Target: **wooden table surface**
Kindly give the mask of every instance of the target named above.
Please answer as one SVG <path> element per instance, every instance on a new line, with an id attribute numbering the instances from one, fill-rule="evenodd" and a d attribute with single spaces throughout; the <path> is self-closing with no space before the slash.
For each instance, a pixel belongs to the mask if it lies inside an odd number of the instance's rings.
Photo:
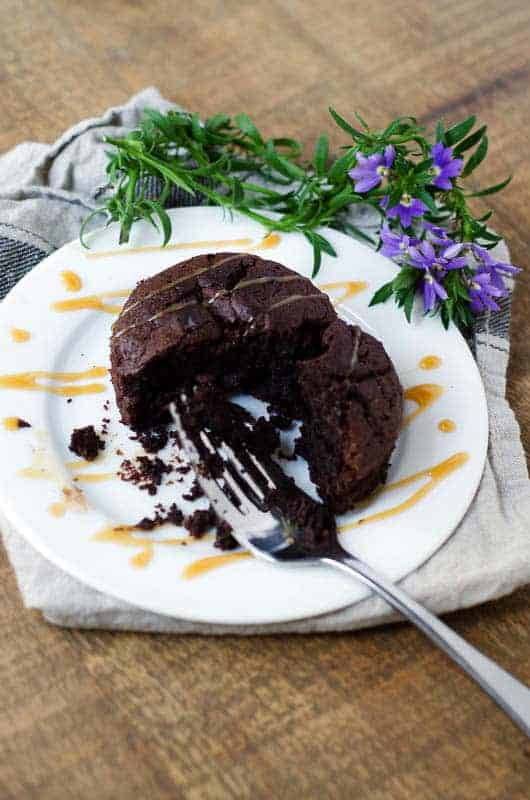
<path id="1" fill-rule="evenodd" d="M 478 689 L 410 626 L 400 625 L 352 635 L 223 639 L 68 631 L 54 628 L 23 608 L 5 555 L 1 561 L 0 608 L 0 796 L 2 800 L 202 798 L 324 798 L 513 800 L 530 797 L 530 743 Z M 528 187 L 530 182 L 530 5 L 527 0 L 456 0 L 387 2 L 272 0 L 266 3 L 197 0 L 193 3 L 120 1 L 3 0 L 0 33 L 0 151 L 26 139 L 51 141 L 76 120 L 98 113 L 148 85 L 157 85 L 166 96 L 202 113 L 248 111 L 270 135 L 288 133 L 310 142 L 320 130 L 331 128 L 326 109 L 330 103 L 347 115 L 356 107 L 377 125 L 398 114 L 414 114 L 429 123 L 441 116 L 450 122 L 475 113 L 490 125 L 491 154 L 479 177 L 487 185 L 515 171 L 513 186 L 491 200 L 497 227 L 509 241 L 515 263 L 529 265 Z M 488 654 L 530 684 L 530 589 L 481 608 L 451 615 L 450 624 Z M 529 270 L 519 278 L 515 301 L 508 391 L 528 450 L 530 443 Z"/>

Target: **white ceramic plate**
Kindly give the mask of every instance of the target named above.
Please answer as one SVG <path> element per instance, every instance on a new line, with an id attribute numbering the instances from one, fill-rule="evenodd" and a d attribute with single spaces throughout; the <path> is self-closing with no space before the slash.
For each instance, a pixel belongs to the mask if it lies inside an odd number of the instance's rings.
<path id="1" fill-rule="evenodd" d="M 77 473 L 65 465 L 75 457 L 67 450 L 71 429 L 110 418 L 108 442 L 104 457 L 80 473 L 114 473 L 122 459 L 115 451 L 136 455 L 142 450 L 119 421 L 109 377 L 80 380 L 73 385 L 104 384 L 104 392 L 68 398 L 40 391 L 0 388 L 0 417 L 21 416 L 33 427 L 11 432 L 0 426 L 0 504 L 7 517 L 41 554 L 86 584 L 142 608 L 181 618 L 227 624 L 280 622 L 330 612 L 366 597 L 365 588 L 327 568 L 275 567 L 244 558 L 192 579 L 182 579 L 183 568 L 198 559 L 219 554 L 208 540 L 183 546 L 155 544 L 151 562 L 141 570 L 130 562 L 143 548 L 94 540 L 94 534 L 109 525 L 132 523 L 153 512 L 154 504 L 179 500 L 191 480 L 191 474 L 180 484 L 164 484 L 155 498 L 116 478 L 90 483 L 71 483 Z M 350 238 L 330 230 L 325 232 L 336 248 L 339 258 L 324 257 L 316 285 L 365 280 L 370 286 L 346 300 L 341 310 L 383 341 L 405 387 L 429 383 L 442 387 L 441 397 L 402 431 L 388 478 L 390 483 L 440 463 L 459 453 L 467 453 L 469 459 L 444 478 L 421 500 L 398 515 L 368 523 L 342 535 L 343 544 L 392 579 L 399 580 L 426 561 L 449 537 L 471 502 L 483 470 L 488 430 L 485 398 L 478 370 L 462 337 L 455 329 L 445 332 L 438 321 L 417 314 L 409 326 L 393 304 L 368 308 L 372 292 L 395 273 L 394 264 Z M 90 254 L 112 251 L 110 255 L 91 259 L 75 240 L 43 261 L 15 287 L 0 307 L 3 375 L 29 371 L 80 372 L 108 364 L 108 341 L 114 314 L 95 309 L 61 312 L 51 309 L 52 302 L 131 288 L 141 279 L 202 251 L 253 249 L 262 240 L 263 228 L 243 217 L 227 218 L 218 208 L 186 208 L 170 212 L 174 223 L 172 245 L 201 241 L 250 239 L 248 244 L 190 246 L 183 249 L 160 249 L 156 232 L 141 223 L 135 227 L 130 245 L 118 248 L 116 226 L 92 235 Z M 275 248 L 261 253 L 310 276 L 313 256 L 307 242 L 299 235 L 283 235 Z M 405 501 L 430 479 L 427 475 L 412 484 L 381 495 L 369 507 L 338 520 L 347 523 Z M 62 500 L 65 485 L 83 490 L 87 506 L 84 510 L 69 505 L 63 517 L 53 517 L 48 508 Z M 63 270 L 73 270 L 82 278 L 83 287 L 77 294 L 66 291 L 60 278 Z M 420 359 L 430 354 L 442 359 L 440 368 L 428 372 L 419 368 Z M 25 343 L 14 343 L 9 335 L 12 327 L 27 329 L 32 337 Z M 150 536 L 158 540 L 185 534 L 166 526 Z M 303 482 L 304 466 L 297 462 L 282 462 Z M 457 425 L 453 433 L 441 433 L 437 424 L 447 418 Z M 30 478 L 19 473 L 33 463 L 41 478 Z M 130 247 L 153 247 L 133 255 Z M 340 287 L 329 291 L 336 299 L 344 292 Z M 123 302 L 123 298 L 106 298 L 107 305 Z M 408 401 L 406 412 L 417 407 Z"/>

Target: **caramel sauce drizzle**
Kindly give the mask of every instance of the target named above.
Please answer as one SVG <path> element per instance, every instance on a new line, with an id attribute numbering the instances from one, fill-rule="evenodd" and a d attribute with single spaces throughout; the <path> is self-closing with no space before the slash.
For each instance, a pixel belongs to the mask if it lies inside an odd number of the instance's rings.
<path id="1" fill-rule="evenodd" d="M 104 460 L 100 457 L 91 461 L 86 460 L 82 459 L 76 460 L 69 462 L 65 462 L 65 466 L 70 470 L 75 471 L 83 469 L 89 467 L 95 463 L 100 462 L 98 461 Z"/>
<path id="2" fill-rule="evenodd" d="M 31 333 L 27 330 L 19 328 L 13 327 L 10 330 L 10 335 L 13 342 L 18 343 L 24 343 L 28 341 L 31 337 Z"/>
<path id="3" fill-rule="evenodd" d="M 434 355 L 427 355 L 421 359 L 419 363 L 419 367 L 423 370 L 432 370 L 436 369 L 440 367 L 442 363 L 442 359 L 438 356 Z"/>
<path id="4" fill-rule="evenodd" d="M 112 479 L 116 477 L 116 473 L 112 472 L 104 473 L 98 473 L 94 472 L 90 473 L 84 473 L 82 472 L 74 476 L 73 481 L 76 483 L 97 483 Z M 66 467 L 73 472 L 78 472 L 84 469 L 89 468 L 96 463 L 100 463 L 105 460 L 105 455 L 100 455 L 91 461 L 80 459 L 65 463 Z"/>
<path id="5" fill-rule="evenodd" d="M 164 252 L 197 248 L 197 249 L 216 248 L 230 246 L 244 247 L 252 244 L 252 238 L 244 237 L 244 238 L 220 240 L 202 240 L 169 244 L 165 246 L 155 245 L 143 246 L 118 250 L 109 250 L 90 253 L 86 252 L 85 257 L 92 260 L 112 257 L 124 255 L 134 255 L 144 253 Z M 260 249 L 264 249 L 275 246 L 275 243 L 263 245 L 268 237 L 262 240 Z"/>
<path id="6" fill-rule="evenodd" d="M 169 313 L 179 311 L 182 309 L 192 305 L 196 305 L 198 301 L 194 299 L 183 302 L 172 304 L 159 312 L 158 312 L 148 319 L 147 322 L 151 322 L 159 318 L 164 316 Z M 136 326 L 132 325 L 120 331 L 120 335 L 126 330 L 130 328 Z"/>
<path id="7" fill-rule="evenodd" d="M 187 579 L 191 579 L 235 561 L 252 557 L 252 554 L 246 551 L 231 553 L 203 558 L 193 562 L 186 567 L 182 573 L 182 578 Z"/>
<path id="8" fill-rule="evenodd" d="M 21 421 L 19 417 L 7 417 L 2 420 L 4 429 L 10 431 L 14 431 L 24 429 L 25 426 L 20 424 Z"/>
<path id="9" fill-rule="evenodd" d="M 414 506 L 432 491 L 440 483 L 468 461 L 469 455 L 465 452 L 459 452 L 432 467 L 422 470 L 381 488 L 372 495 L 371 500 L 380 495 L 412 484 L 424 478 L 428 478 L 427 482 L 402 503 L 339 527 L 339 532 L 343 533 L 371 522 L 376 522 L 400 514 Z M 185 545 L 190 542 L 191 536 L 157 541 L 132 534 L 137 529 L 129 525 L 107 527 L 93 536 L 96 541 L 110 541 L 127 546 L 141 547 L 140 552 L 130 559 L 131 564 L 136 567 L 145 567 L 152 559 L 155 545 Z M 186 566 L 182 573 L 182 578 L 191 579 L 238 560 L 252 558 L 252 554 L 246 551 L 218 555 L 199 559 Z M 202 539 L 212 539 L 212 535 Z"/>
<path id="10" fill-rule="evenodd" d="M 304 280 L 303 275 L 295 275 L 263 276 L 252 279 L 243 280 L 236 284 L 231 291 L 234 292 L 249 286 L 264 284 L 271 282 L 282 283 L 289 282 L 295 280 Z M 228 293 L 228 290 L 223 290 L 224 293 Z"/>
<path id="11" fill-rule="evenodd" d="M 299 275 L 278 276 L 272 275 L 274 276 L 262 276 L 255 278 L 241 281 L 234 286 L 231 290 L 225 289 L 221 289 L 212 297 L 207 301 L 208 305 L 212 303 L 220 297 L 233 293 L 245 287 L 256 285 L 261 285 L 272 282 L 279 283 L 283 283 L 298 280 L 305 280 L 303 276 Z"/>
<path id="12" fill-rule="evenodd" d="M 338 281 L 319 285 L 320 289 L 326 292 L 339 289 L 343 289 L 343 293 L 332 301 L 334 307 L 344 302 L 369 287 L 369 284 L 364 281 Z"/>
<path id="13" fill-rule="evenodd" d="M 0 389 L 24 390 L 33 391 L 42 391 L 61 396 L 85 395 L 104 392 L 106 387 L 100 383 L 89 383 L 81 385 L 71 385 L 80 381 L 91 378 L 102 378 L 107 376 L 108 370 L 103 367 L 95 367 L 81 372 L 59 372 L 33 371 L 4 375 L 0 375 Z M 41 383 L 40 380 L 47 380 L 65 385 L 55 385 L 51 383 Z"/>
<path id="14" fill-rule="evenodd" d="M 297 275 L 287 276 L 262 276 L 258 278 L 240 281 L 231 291 L 223 289 L 218 292 L 206 304 L 212 303 L 217 298 L 251 285 L 272 282 L 287 282 L 295 280 L 304 280 L 303 276 Z M 199 305 L 199 300 L 193 299 L 170 305 L 145 320 L 128 325 L 116 332 L 114 336 L 119 337 L 126 332 L 160 318 L 170 313 L 174 313 L 194 305 Z M 121 316 L 121 320 L 133 308 L 168 288 L 172 288 L 179 283 L 203 273 L 218 266 L 233 257 L 231 256 L 199 270 L 187 276 L 183 276 L 146 296 L 125 309 Z M 307 297 L 321 297 L 314 293 L 313 295 L 293 295 L 270 306 L 269 311 L 287 303 Z"/>
<path id="15" fill-rule="evenodd" d="M 137 568 L 142 568 L 147 566 L 152 560 L 156 546 L 185 546 L 198 540 L 190 536 L 169 538 L 162 540 L 157 540 L 136 534 L 140 530 L 133 526 L 124 524 L 125 525 L 109 526 L 105 527 L 93 536 L 94 540 L 100 542 L 112 542 L 123 546 L 140 548 L 140 552 L 131 557 L 130 561 L 131 565 Z M 201 538 L 201 541 L 213 540 L 213 535 L 207 535 Z"/>
<path id="16" fill-rule="evenodd" d="M 145 547 L 139 552 L 130 558 L 129 561 L 131 565 L 136 568 L 143 568 L 147 567 L 152 560 L 154 555 L 154 546 L 150 545 Z"/>
<path id="17" fill-rule="evenodd" d="M 409 485 L 423 478 L 428 478 L 428 481 L 404 501 L 383 511 L 366 516 L 354 522 L 341 525 L 338 530 L 343 533 L 371 522 L 377 522 L 400 514 L 414 506 L 427 495 L 433 491 L 438 484 L 467 462 L 469 458 L 468 452 L 458 452 L 436 465 L 413 474 L 395 482 L 382 487 L 372 495 L 372 499 L 380 495 Z"/>
<path id="18" fill-rule="evenodd" d="M 73 478 L 74 483 L 100 483 L 103 481 L 109 481 L 116 477 L 116 472 L 81 472 Z M 105 460 L 105 455 L 100 455 L 91 461 L 88 461 L 83 458 L 76 459 L 75 461 L 67 461 L 64 465 L 73 472 L 89 468 L 95 464 L 101 464 L 101 462 Z"/>
<path id="19" fill-rule="evenodd" d="M 87 502 L 82 490 L 75 487 L 63 486 L 61 490 L 66 508 L 78 511 L 85 511 L 89 508 Z"/>
<path id="20" fill-rule="evenodd" d="M 107 481 L 112 479 L 116 477 L 116 473 L 112 472 L 106 473 L 81 473 L 76 475 L 72 480 L 76 483 L 97 483 Z"/>
<path id="21" fill-rule="evenodd" d="M 113 314 L 119 314 L 123 306 L 105 303 L 104 300 L 116 297 L 126 297 L 130 294 L 130 290 L 119 290 L 121 291 L 107 292 L 73 299 L 54 302 L 51 306 L 53 310 L 61 312 L 84 310 L 88 309 L 102 311 Z M 251 244 L 252 240 L 247 238 L 245 239 L 193 242 L 169 245 L 164 248 L 158 246 L 138 248 L 132 248 L 126 251 L 120 251 L 128 254 L 133 253 L 158 251 L 164 249 L 168 250 L 195 247 L 217 247 L 233 245 Z M 168 289 L 174 288 L 178 284 L 191 279 L 220 265 L 233 258 L 233 256 L 229 256 L 187 275 L 184 275 L 152 292 L 123 310 L 122 318 L 140 304 Z M 257 250 L 274 248 L 279 243 L 280 237 L 276 234 L 270 234 L 252 249 Z M 191 304 L 196 301 L 192 301 L 171 306 L 144 322 L 150 322 L 165 314 L 179 309 Z M 119 254 L 114 251 L 106 251 L 99 253 L 85 254 L 87 258 L 99 258 Z M 141 322 L 121 329 L 116 335 L 120 336 L 126 331 L 145 323 Z"/>
<path id="22" fill-rule="evenodd" d="M 436 402 L 444 392 L 443 387 L 437 384 L 419 384 L 405 390 L 404 394 L 405 400 L 410 400 L 416 403 L 418 408 L 403 418 L 402 425 L 402 429 L 408 426 L 413 420 Z"/>
<path id="23" fill-rule="evenodd" d="M 63 501 L 53 502 L 47 509 L 50 514 L 56 518 L 60 518 L 64 516 L 68 510 L 81 511 L 86 511 L 88 507 L 86 500 L 83 494 L 79 489 L 67 487 L 62 488 Z"/>
<path id="24" fill-rule="evenodd" d="M 181 250 L 198 248 L 199 249 L 229 247 L 234 246 L 243 248 L 248 247 L 250 251 L 259 250 L 265 250 L 275 248 L 281 240 L 280 234 L 275 233 L 270 233 L 252 247 L 252 238 L 248 237 L 220 240 L 203 240 L 175 243 L 164 246 L 157 245 L 136 247 L 119 250 L 109 250 L 90 253 L 90 252 L 85 253 L 85 257 L 92 260 L 117 256 L 120 255 L 134 255 L 144 253 L 160 252 Z"/>
<path id="25" fill-rule="evenodd" d="M 50 305 L 51 309 L 58 312 L 69 312 L 83 310 L 93 310 L 102 311 L 111 314 L 119 314 L 123 305 L 108 304 L 104 300 L 119 297 L 126 297 L 130 294 L 130 290 L 126 290 L 117 290 L 65 300 L 55 302 Z"/>
<path id="26" fill-rule="evenodd" d="M 151 292 L 146 295 L 139 300 L 126 307 L 122 313 L 120 319 L 122 319 L 135 308 L 139 305 L 145 302 L 169 289 L 173 288 L 179 284 L 205 273 L 220 266 L 224 263 L 233 259 L 235 255 L 231 255 L 223 258 L 191 273 L 186 275 L 183 275 Z M 118 333 L 121 334 L 123 330 Z"/>
<path id="27" fill-rule="evenodd" d="M 128 331 L 136 328 L 142 325 L 147 324 L 170 313 L 175 313 L 187 307 L 199 304 L 195 298 L 181 303 L 174 303 L 147 319 L 140 322 L 134 323 L 131 324 L 122 328 L 114 334 L 116 338 L 121 336 Z"/>
<path id="28" fill-rule="evenodd" d="M 79 291 L 82 287 L 82 280 L 80 276 L 76 273 L 70 270 L 66 270 L 61 272 L 61 278 L 64 286 L 66 290 L 71 292 L 75 292 Z"/>
<path id="29" fill-rule="evenodd" d="M 251 250 L 262 250 L 271 249 L 277 247 L 281 240 L 281 236 L 279 234 L 271 232 L 262 239 L 258 244 L 254 246 Z"/>
<path id="30" fill-rule="evenodd" d="M 440 432 L 446 433 L 450 433 L 456 431 L 456 423 L 449 419 L 442 419 L 438 424 L 438 428 Z"/>
<path id="31" fill-rule="evenodd" d="M 271 305 L 267 310 L 269 312 L 273 310 L 303 299 L 316 298 L 322 297 L 321 293 L 305 295 L 301 294 L 292 295 Z"/>
<path id="32" fill-rule="evenodd" d="M 59 518 L 65 515 L 66 511 L 66 504 L 61 502 L 54 502 L 48 507 L 48 511 L 53 517 Z"/>
<path id="33" fill-rule="evenodd" d="M 468 461 L 469 455 L 465 452 L 459 452 L 432 467 L 420 471 L 380 488 L 368 499 L 368 503 L 380 495 L 412 484 L 424 478 L 428 478 L 427 482 L 403 502 L 386 510 L 369 515 L 354 522 L 339 526 L 339 533 L 344 533 L 367 523 L 379 521 L 400 514 L 414 506 L 434 489 L 440 483 Z M 186 579 L 193 578 L 239 559 L 253 557 L 247 550 L 233 553 L 200 559 L 189 564 L 182 573 L 182 577 Z"/>
<path id="34" fill-rule="evenodd" d="M 16 474 L 22 477 L 35 480 L 44 480 L 54 482 L 60 490 L 61 496 L 61 501 L 52 503 L 48 508 L 48 512 L 54 517 L 63 517 L 67 510 L 72 510 L 78 512 L 84 512 L 89 508 L 86 499 L 81 489 L 74 486 L 65 485 L 65 476 L 60 465 L 46 446 L 47 438 L 46 433 L 37 431 L 36 436 L 40 444 L 33 447 L 32 460 L 29 466 L 18 470 Z"/>
<path id="35" fill-rule="evenodd" d="M 41 445 L 33 448 L 32 456 L 32 460 L 29 466 L 18 470 L 17 475 L 27 478 L 39 480 L 48 480 L 60 482 L 63 477 L 60 472 L 57 464 L 45 446 Z"/>

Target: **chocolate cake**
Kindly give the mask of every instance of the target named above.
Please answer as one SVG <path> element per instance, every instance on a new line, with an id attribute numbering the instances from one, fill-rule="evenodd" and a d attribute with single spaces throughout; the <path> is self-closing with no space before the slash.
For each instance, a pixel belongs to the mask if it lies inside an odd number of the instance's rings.
<path id="1" fill-rule="evenodd" d="M 317 289 L 312 282 L 280 264 L 251 254 L 221 253 L 196 256 L 137 284 L 114 325 L 111 343 L 112 378 L 123 422 L 140 432 L 158 425 L 169 402 L 182 389 L 190 390 L 200 376 L 214 387 L 220 399 L 235 392 L 247 392 L 268 402 L 274 414 L 303 421 L 297 449 L 308 461 L 310 474 L 323 500 L 338 514 L 349 509 L 385 479 L 387 467 L 398 433 L 402 412 L 402 391 L 397 375 L 381 343 L 357 327 L 349 325 L 337 317 L 327 295 Z"/>

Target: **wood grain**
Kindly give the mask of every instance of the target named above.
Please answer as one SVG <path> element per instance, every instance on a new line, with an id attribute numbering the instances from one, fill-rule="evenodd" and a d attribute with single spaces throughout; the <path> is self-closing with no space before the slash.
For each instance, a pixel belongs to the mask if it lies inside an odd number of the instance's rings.
<path id="1" fill-rule="evenodd" d="M 4 800 L 174 798 L 370 798 L 374 800 L 522 800 L 530 794 L 530 747 L 527 741 L 469 680 L 409 626 L 395 626 L 353 635 L 218 639 L 66 631 L 49 627 L 35 614 L 23 610 L 6 557 L 0 561 L 0 677 L 0 797 Z M 505 193 L 491 199 L 498 228 L 508 238 L 515 263 L 525 266 L 530 243 L 527 188 L 530 182 L 530 5 L 524 0 L 442 0 L 434 4 L 411 0 L 390 4 L 385 2 L 272 0 L 265 4 L 199 0 L 186 4 L 139 0 L 81 3 L 64 0 L 3 0 L 0 33 L 0 150 L 26 139 L 51 141 L 67 126 L 155 83 L 165 95 L 202 113 L 248 111 L 272 135 L 288 132 L 309 143 L 322 129 L 332 130 L 325 111 L 330 103 L 347 115 L 356 107 L 377 124 L 396 114 L 414 113 L 428 123 L 443 115 L 448 122 L 475 112 L 490 125 L 491 154 L 479 177 L 485 185 L 515 171 L 516 179 Z M 528 589 L 499 602 L 451 616 L 452 625 L 499 662 L 530 683 L 530 593 Z M 519 420 L 527 453 L 530 446 L 530 272 L 520 277 L 515 298 L 508 394 Z"/>

